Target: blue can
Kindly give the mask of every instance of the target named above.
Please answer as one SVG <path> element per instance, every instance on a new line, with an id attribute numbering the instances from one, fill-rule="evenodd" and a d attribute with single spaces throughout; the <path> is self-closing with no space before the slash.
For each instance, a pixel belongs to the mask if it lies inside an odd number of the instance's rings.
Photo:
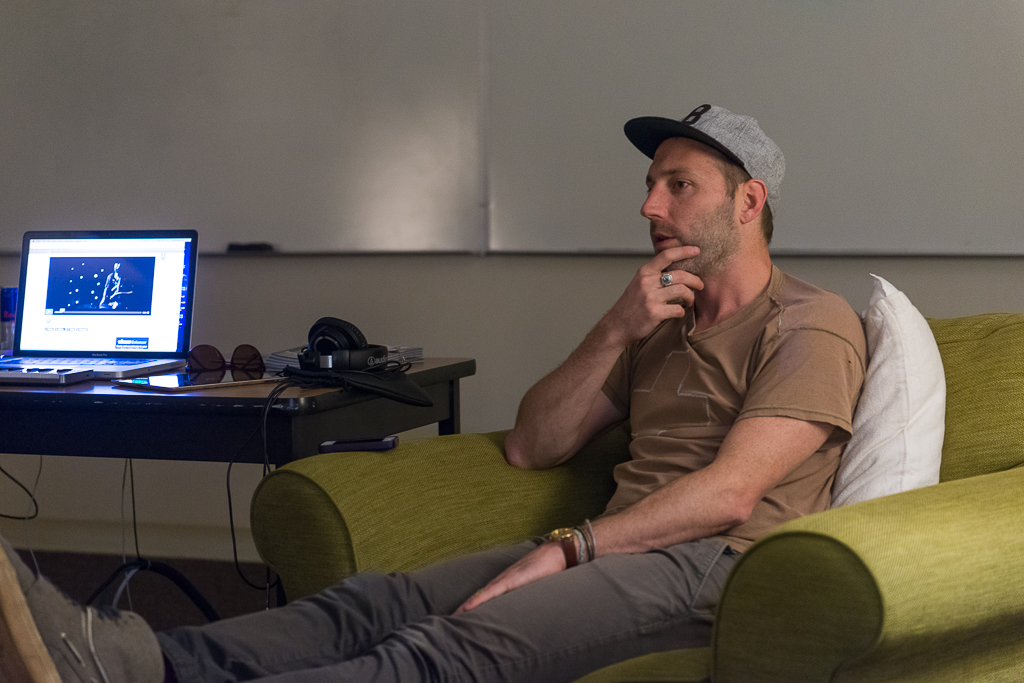
<path id="1" fill-rule="evenodd" d="M 16 318 L 16 313 L 18 294 L 18 288 L 2 288 L 0 291 L 0 319 L 4 322 L 13 322 Z"/>
<path id="2" fill-rule="evenodd" d="M 9 355 L 14 345 L 15 328 L 18 293 L 18 288 L 1 288 L 0 293 L 0 355 Z"/>

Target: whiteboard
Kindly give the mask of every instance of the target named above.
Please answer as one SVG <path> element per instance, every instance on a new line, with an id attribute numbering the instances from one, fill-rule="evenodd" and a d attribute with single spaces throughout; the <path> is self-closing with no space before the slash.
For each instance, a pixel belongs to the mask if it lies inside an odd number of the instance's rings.
<path id="1" fill-rule="evenodd" d="M 621 134 L 624 121 L 643 114 L 680 118 L 699 104 L 712 103 L 756 117 L 786 153 L 787 167 L 773 245 L 776 253 L 853 254 L 1024 254 L 1024 134 L 1024 5 L 1014 0 L 841 0 L 431 0 L 163 0 L 154 3 L 123 0 L 4 0 L 0 5 L 0 251 L 18 251 L 22 232 L 34 229 L 194 228 L 204 252 L 223 252 L 230 243 L 266 243 L 285 253 L 439 252 L 649 253 L 646 224 L 639 214 L 648 162 Z"/>
<path id="2" fill-rule="evenodd" d="M 491 249 L 503 251 L 546 252 L 650 252 L 646 222 L 639 215 L 648 160 L 626 141 L 621 127 L 629 118 L 646 115 L 681 118 L 699 104 L 712 103 L 755 117 L 786 154 L 787 168 L 772 246 L 776 253 L 1024 254 L 1024 4 L 1008 0 L 870 0 L 823 2 L 816 0 L 623 1 L 617 0 L 490 0 L 489 8 Z"/>
<path id="3" fill-rule="evenodd" d="M 361 2 L 332 0 L 88 0 L 3 0 L 0 15 L 0 249 L 19 251 L 22 232 L 32 229 L 198 229 L 201 251 L 224 251 L 230 242 L 263 242 L 290 252 L 481 250 L 485 234 L 479 120 L 480 1 L 454 0 Z"/>

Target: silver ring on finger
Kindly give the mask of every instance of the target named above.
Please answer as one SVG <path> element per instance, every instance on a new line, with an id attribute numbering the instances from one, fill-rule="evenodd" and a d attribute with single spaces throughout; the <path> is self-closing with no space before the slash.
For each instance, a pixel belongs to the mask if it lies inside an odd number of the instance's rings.
<path id="1" fill-rule="evenodd" d="M 672 274 L 671 272 L 661 273 L 660 279 L 660 283 L 662 287 L 667 287 L 671 285 L 673 280 Z"/>

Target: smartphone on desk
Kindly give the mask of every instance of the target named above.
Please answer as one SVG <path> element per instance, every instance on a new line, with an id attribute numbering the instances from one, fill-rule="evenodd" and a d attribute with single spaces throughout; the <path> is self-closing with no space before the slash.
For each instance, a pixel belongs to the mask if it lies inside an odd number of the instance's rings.
<path id="1" fill-rule="evenodd" d="M 393 449 L 398 443 L 398 436 L 389 436 L 379 439 L 359 439 L 324 441 L 319 446 L 319 453 L 326 453 L 360 451 L 383 451 Z"/>

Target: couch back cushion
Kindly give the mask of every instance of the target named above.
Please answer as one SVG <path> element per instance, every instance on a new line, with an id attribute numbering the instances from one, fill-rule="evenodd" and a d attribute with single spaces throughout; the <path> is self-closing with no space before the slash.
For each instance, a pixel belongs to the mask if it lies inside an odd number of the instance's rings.
<path id="1" fill-rule="evenodd" d="M 945 439 L 943 445 L 940 481 L 949 481 L 1024 466 L 1024 314 L 985 314 L 960 318 L 928 320 L 943 360 L 947 386 Z"/>

